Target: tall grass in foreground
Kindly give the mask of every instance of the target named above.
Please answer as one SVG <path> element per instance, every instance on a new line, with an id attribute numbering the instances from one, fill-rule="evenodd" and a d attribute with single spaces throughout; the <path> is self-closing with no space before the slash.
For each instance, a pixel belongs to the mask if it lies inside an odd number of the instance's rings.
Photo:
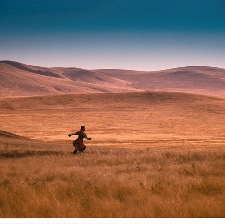
<path id="1" fill-rule="evenodd" d="M 225 155 L 224 146 L 215 145 L 211 147 L 197 146 L 192 149 L 187 149 L 185 144 L 178 147 L 164 145 L 163 149 L 157 146 L 152 146 L 142 150 L 101 148 L 93 147 L 87 150 L 83 156 L 75 156 L 66 152 L 54 153 L 49 149 L 49 154 L 28 154 L 27 156 L 14 158 L 6 157 L 0 157 L 0 217 L 225 217 Z"/>

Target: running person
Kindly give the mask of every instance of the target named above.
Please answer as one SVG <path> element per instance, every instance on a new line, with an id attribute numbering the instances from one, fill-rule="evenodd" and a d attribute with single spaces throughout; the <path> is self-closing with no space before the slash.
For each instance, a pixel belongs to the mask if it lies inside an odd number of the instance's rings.
<path id="1" fill-rule="evenodd" d="M 88 137 L 85 132 L 85 126 L 81 126 L 81 127 L 80 131 L 70 133 L 68 136 L 71 137 L 73 135 L 78 135 L 78 137 L 75 141 L 74 139 L 73 145 L 75 149 L 74 148 L 73 154 L 80 153 L 78 152 L 83 152 L 86 148 L 86 147 L 83 142 L 83 140 L 84 138 L 88 140 L 90 140 L 92 139 Z"/>

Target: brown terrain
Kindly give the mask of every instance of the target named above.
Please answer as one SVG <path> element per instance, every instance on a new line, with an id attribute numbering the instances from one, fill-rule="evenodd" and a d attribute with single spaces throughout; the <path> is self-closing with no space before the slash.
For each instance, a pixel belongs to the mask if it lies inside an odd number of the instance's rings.
<path id="1" fill-rule="evenodd" d="M 150 217 L 225 217 L 225 183 L 224 179 L 225 153 L 225 70 L 211 67 L 187 67 L 155 72 L 148 72 L 106 69 L 93 71 L 75 68 L 45 68 L 8 61 L 0 61 L 0 68 L 0 125 L 0 217 Z M 72 137 L 66 135 L 72 131 L 77 131 L 81 125 L 85 125 L 88 136 L 92 137 L 92 141 L 86 141 L 87 149 L 82 155 L 73 155 Z"/>
<path id="2" fill-rule="evenodd" d="M 123 70 L 104 69 L 100 70 L 88 70 L 77 68 L 47 68 L 22 64 L 17 62 L 9 61 L 0 61 L 0 76 L 1 80 L 0 87 L 0 97 L 11 96 L 27 96 L 44 95 L 88 93 L 113 92 L 128 92 L 151 91 L 181 92 L 213 95 L 217 95 L 217 94 L 225 96 L 225 69 L 202 66 L 184 67 L 154 72 Z"/>

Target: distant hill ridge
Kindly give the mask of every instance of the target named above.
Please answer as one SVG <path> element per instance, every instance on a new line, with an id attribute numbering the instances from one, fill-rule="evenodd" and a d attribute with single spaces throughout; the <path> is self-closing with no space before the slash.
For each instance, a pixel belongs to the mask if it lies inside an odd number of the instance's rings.
<path id="1" fill-rule="evenodd" d="M 225 96 L 225 69 L 205 66 L 192 66 L 182 67 L 159 71 L 139 71 L 115 69 L 106 69 L 90 70 L 79 68 L 71 68 L 55 67 L 49 68 L 23 64 L 18 62 L 5 60 L 0 62 L 0 97 L 36 96 L 41 95 L 71 94 L 94 93 L 99 93 L 110 92 L 114 93 L 119 92 L 163 91 L 168 92 L 181 92 Z"/>
<path id="2" fill-rule="evenodd" d="M 15 134 L 13 133 L 0 130 L 0 139 L 5 138 L 19 139 L 23 139 L 28 140 L 29 138 Z"/>

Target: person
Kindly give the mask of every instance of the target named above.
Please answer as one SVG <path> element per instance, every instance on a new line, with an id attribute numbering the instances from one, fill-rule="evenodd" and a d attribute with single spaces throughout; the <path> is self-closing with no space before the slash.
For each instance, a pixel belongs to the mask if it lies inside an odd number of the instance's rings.
<path id="1" fill-rule="evenodd" d="M 88 140 L 90 140 L 92 139 L 88 137 L 85 132 L 85 126 L 81 126 L 81 127 L 80 131 L 74 132 L 73 132 L 67 135 L 70 137 L 73 135 L 78 135 L 78 138 L 77 139 L 73 141 L 73 145 L 75 149 L 74 148 L 73 154 L 78 154 L 76 153 L 83 152 L 86 148 L 86 147 L 83 142 L 83 140 L 84 138 Z"/>

